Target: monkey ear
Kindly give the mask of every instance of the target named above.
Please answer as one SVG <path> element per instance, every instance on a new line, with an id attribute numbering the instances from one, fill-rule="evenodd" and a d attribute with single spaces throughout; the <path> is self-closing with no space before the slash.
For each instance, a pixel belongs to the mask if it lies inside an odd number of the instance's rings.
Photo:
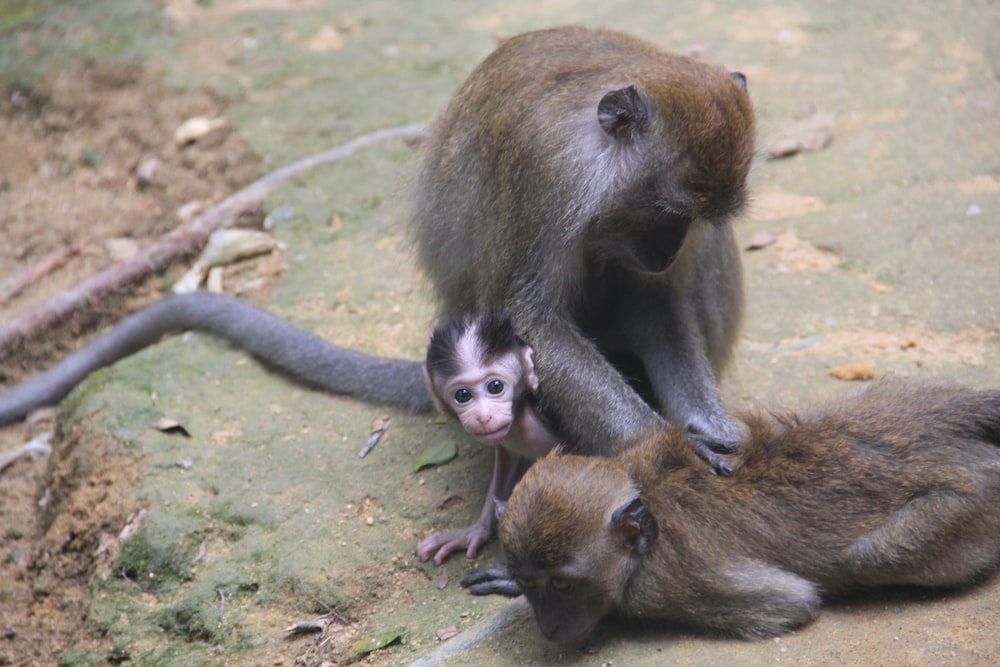
<path id="1" fill-rule="evenodd" d="M 643 501 L 638 496 L 613 512 L 611 523 L 613 528 L 619 532 L 627 545 L 641 555 L 646 553 L 653 544 L 658 536 L 659 529 L 655 518 Z"/>
<path id="2" fill-rule="evenodd" d="M 535 368 L 533 357 L 534 352 L 532 347 L 528 345 L 524 345 L 521 350 L 521 359 L 523 367 L 525 380 L 532 394 L 537 394 L 539 389 L 539 382 Z"/>
<path id="3" fill-rule="evenodd" d="M 439 413 L 448 416 L 455 416 L 453 411 L 446 405 L 438 394 L 438 389 L 426 365 L 423 366 L 425 382 L 431 396 L 436 409 Z"/>
<path id="4" fill-rule="evenodd" d="M 608 135 L 617 138 L 628 138 L 644 127 L 648 116 L 647 109 L 635 85 L 606 93 L 598 105 L 598 119 L 601 126 Z"/>
<path id="5" fill-rule="evenodd" d="M 747 91 L 747 81 L 746 77 L 743 73 L 739 72 L 731 72 L 731 76 L 737 83 L 743 91 Z"/>

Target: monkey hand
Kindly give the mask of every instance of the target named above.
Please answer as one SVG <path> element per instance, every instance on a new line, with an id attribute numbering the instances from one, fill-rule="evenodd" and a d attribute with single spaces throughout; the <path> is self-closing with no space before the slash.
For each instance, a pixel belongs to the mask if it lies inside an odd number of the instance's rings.
<path id="1" fill-rule="evenodd" d="M 697 457 L 709 465 L 714 474 L 722 476 L 731 476 L 735 471 L 736 467 L 733 460 L 727 457 L 739 451 L 740 445 L 738 441 L 721 441 L 711 436 L 688 432 L 686 438 L 689 445 Z"/>
<path id="2" fill-rule="evenodd" d="M 495 594 L 510 597 L 516 597 L 522 593 L 517 583 L 510 575 L 506 567 L 500 563 L 492 566 L 472 570 L 460 581 L 460 585 L 474 595 L 488 595 Z"/>
<path id="3" fill-rule="evenodd" d="M 448 555 L 455 551 L 465 550 L 467 557 L 471 558 L 476 556 L 480 547 L 487 543 L 492 536 L 492 525 L 484 525 L 482 521 L 479 521 L 463 530 L 445 531 L 431 534 L 418 543 L 416 552 L 421 561 L 427 561 L 433 553 L 433 560 L 435 565 L 440 565 Z"/>

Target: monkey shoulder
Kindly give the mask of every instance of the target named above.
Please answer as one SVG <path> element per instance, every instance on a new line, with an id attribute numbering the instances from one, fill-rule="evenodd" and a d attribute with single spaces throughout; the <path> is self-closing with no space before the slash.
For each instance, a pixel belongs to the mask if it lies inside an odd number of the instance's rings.
<path id="1" fill-rule="evenodd" d="M 691 447 L 687 443 L 683 430 L 671 424 L 665 427 L 648 432 L 624 448 L 618 457 L 641 489 L 649 489 L 659 485 L 666 476 L 713 477 L 711 470 L 698 458 Z"/>

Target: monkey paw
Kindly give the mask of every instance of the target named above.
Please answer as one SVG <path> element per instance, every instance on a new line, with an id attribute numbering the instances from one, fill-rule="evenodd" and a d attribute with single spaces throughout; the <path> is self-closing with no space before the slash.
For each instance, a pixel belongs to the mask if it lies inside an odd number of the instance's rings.
<path id="1" fill-rule="evenodd" d="M 711 467 L 713 473 L 722 476 L 731 476 L 735 471 L 734 463 L 727 456 L 738 451 L 740 445 L 735 442 L 722 442 L 709 436 L 688 432 L 686 436 L 688 442 L 697 456 Z"/>
<path id="2" fill-rule="evenodd" d="M 440 565 L 448 555 L 455 551 L 465 550 L 467 556 L 471 558 L 476 556 L 479 548 L 489 541 L 492 534 L 492 530 L 477 523 L 463 530 L 451 531 L 445 531 L 431 534 L 420 542 L 417 547 L 416 552 L 421 561 L 426 561 L 434 554 L 434 565 Z"/>

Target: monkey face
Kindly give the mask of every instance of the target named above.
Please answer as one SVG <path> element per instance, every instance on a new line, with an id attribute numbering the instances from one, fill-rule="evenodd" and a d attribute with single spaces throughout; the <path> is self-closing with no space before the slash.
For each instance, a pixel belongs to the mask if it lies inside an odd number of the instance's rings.
<path id="1" fill-rule="evenodd" d="M 615 460 L 567 455 L 548 455 L 534 464 L 514 489 L 500 519 L 499 535 L 509 573 L 532 606 L 541 631 L 546 638 L 559 644 L 580 644 L 590 637 L 600 621 L 619 604 L 627 582 L 658 533 L 658 528 L 621 463 Z"/>
<path id="2" fill-rule="evenodd" d="M 457 416 L 463 427 L 481 443 L 487 445 L 498 445 L 509 433 L 514 421 L 516 404 L 524 394 L 526 381 L 521 356 L 515 351 L 485 363 L 466 363 L 461 373 L 437 386 L 438 393 L 445 406 Z"/>
<path id="3" fill-rule="evenodd" d="M 578 645 L 587 641 L 594 632 L 600 620 L 612 611 L 616 603 L 603 584 L 587 578 L 565 576 L 558 570 L 537 573 L 533 576 L 515 576 L 515 580 L 534 610 L 539 627 L 546 639 L 562 645 Z"/>

